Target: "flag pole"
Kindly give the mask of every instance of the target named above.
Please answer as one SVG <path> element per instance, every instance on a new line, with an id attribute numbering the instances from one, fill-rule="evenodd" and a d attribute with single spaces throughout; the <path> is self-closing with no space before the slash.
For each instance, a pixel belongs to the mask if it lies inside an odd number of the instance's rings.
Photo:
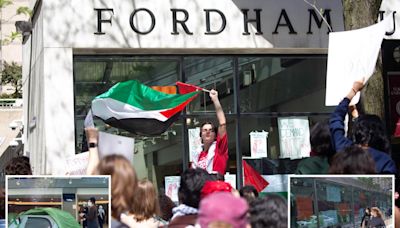
<path id="1" fill-rule="evenodd" d="M 204 89 L 202 89 L 202 91 L 210 93 L 210 90 Z"/>

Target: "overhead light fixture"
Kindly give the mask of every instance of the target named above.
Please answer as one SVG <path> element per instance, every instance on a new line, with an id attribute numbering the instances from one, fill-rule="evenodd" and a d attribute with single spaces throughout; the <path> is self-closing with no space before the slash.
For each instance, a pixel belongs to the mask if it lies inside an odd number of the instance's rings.
<path id="1" fill-rule="evenodd" d="M 72 184 L 72 180 L 70 179 L 68 183 L 71 185 Z"/>

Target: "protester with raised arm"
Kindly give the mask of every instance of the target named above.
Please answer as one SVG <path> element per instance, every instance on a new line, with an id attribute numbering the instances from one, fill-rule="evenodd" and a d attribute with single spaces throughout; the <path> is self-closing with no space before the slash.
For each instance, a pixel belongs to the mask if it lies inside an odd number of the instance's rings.
<path id="1" fill-rule="evenodd" d="M 350 138 L 346 138 L 345 135 L 344 120 L 348 110 L 350 102 L 353 98 L 364 86 L 364 80 L 359 81 L 355 81 L 347 96 L 342 100 L 331 115 L 330 120 L 330 127 L 331 135 L 336 152 L 343 151 L 345 148 L 355 144 L 368 151 L 375 163 L 376 174 L 377 173 L 396 174 L 397 170 L 394 162 L 389 155 L 390 151 L 390 144 L 385 132 L 384 125 L 378 116 L 374 115 L 360 115 L 354 123 L 351 131 Z"/>
<path id="2" fill-rule="evenodd" d="M 228 144 L 226 130 L 226 119 L 222 107 L 218 98 L 218 92 L 212 89 L 209 93 L 209 95 L 214 105 L 218 121 L 218 127 L 214 126 L 214 124 L 210 122 L 206 122 L 201 125 L 200 134 L 203 146 L 201 152 L 196 154 L 192 163 L 192 168 L 199 168 L 206 169 L 210 173 L 217 172 L 223 175 L 225 174 L 227 164 L 228 156 Z"/>

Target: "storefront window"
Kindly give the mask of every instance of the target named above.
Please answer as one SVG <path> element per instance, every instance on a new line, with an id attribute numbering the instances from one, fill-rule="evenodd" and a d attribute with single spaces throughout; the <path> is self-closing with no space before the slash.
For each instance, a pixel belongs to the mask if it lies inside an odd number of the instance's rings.
<path id="1" fill-rule="evenodd" d="M 185 57 L 183 61 L 184 67 L 185 82 L 195 85 L 205 89 L 216 89 L 218 92 L 220 101 L 225 113 L 230 114 L 235 113 L 234 104 L 234 78 L 233 57 Z M 214 112 L 214 106 L 207 92 L 203 92 L 199 98 L 189 104 L 187 111 L 188 114 L 202 114 Z"/>
<path id="2" fill-rule="evenodd" d="M 329 112 L 333 109 L 325 106 L 326 68 L 326 57 L 286 57 L 243 57 L 239 58 L 239 69 L 240 101 L 240 111 L 244 113 L 265 112 Z"/>
<path id="3" fill-rule="evenodd" d="M 291 227 L 305 227 L 314 228 L 318 227 L 317 221 L 316 210 L 314 206 L 314 199 L 315 195 L 314 186 L 314 180 L 310 179 L 300 178 L 291 178 L 291 184 L 290 182 L 291 190 L 291 203 L 290 201 L 291 209 Z"/>
<path id="4" fill-rule="evenodd" d="M 344 225 L 352 223 L 351 196 L 351 187 L 346 187 L 335 184 L 321 182 L 317 182 L 317 189 L 318 203 L 319 217 L 320 227 L 327 227 L 339 225 Z"/>
<path id="5" fill-rule="evenodd" d="M 80 153 L 85 145 L 83 123 L 92 101 L 96 96 L 106 91 L 113 85 L 118 82 L 134 79 L 148 86 L 174 86 L 177 80 L 210 90 L 214 88 L 218 91 L 221 104 L 227 118 L 229 157 L 227 171 L 237 175 L 240 162 L 236 161 L 239 154 L 248 159 L 250 165 L 258 170 L 259 166 L 269 170 L 259 170 L 262 175 L 280 175 L 293 173 L 300 159 L 309 156 L 309 145 L 308 140 L 309 128 L 316 122 L 327 118 L 332 108 L 324 106 L 326 56 L 212 56 L 205 55 L 191 56 L 84 56 L 74 56 L 75 110 L 75 128 L 76 152 Z M 203 92 L 189 104 L 181 117 L 162 135 L 154 137 L 135 136 L 123 130 L 110 127 L 97 118 L 94 122 L 100 131 L 134 138 L 135 146 L 133 163 L 140 178 L 146 177 L 157 184 L 158 189 L 164 188 L 165 176 L 179 176 L 181 172 L 190 165 L 191 136 L 203 121 L 211 120 L 217 124 L 214 106 L 207 92 Z M 267 132 L 265 156 L 252 159 L 250 136 L 251 132 Z M 301 136 L 304 142 L 299 144 L 303 149 L 301 153 L 283 149 L 283 144 L 293 148 L 296 146 L 288 135 L 295 137 Z M 302 126 L 301 130 L 291 128 L 294 122 Z M 240 184 L 242 177 L 236 177 Z"/>

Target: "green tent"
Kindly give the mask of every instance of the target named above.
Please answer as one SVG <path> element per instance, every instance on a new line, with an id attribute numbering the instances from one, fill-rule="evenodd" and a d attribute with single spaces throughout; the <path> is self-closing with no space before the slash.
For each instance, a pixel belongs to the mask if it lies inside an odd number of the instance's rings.
<path id="1" fill-rule="evenodd" d="M 36 209 L 31 209 L 25 212 L 20 213 L 17 217 L 20 217 L 26 215 L 48 215 L 52 217 L 58 226 L 60 228 L 80 228 L 80 225 L 70 213 L 56 208 L 34 208 Z"/>

